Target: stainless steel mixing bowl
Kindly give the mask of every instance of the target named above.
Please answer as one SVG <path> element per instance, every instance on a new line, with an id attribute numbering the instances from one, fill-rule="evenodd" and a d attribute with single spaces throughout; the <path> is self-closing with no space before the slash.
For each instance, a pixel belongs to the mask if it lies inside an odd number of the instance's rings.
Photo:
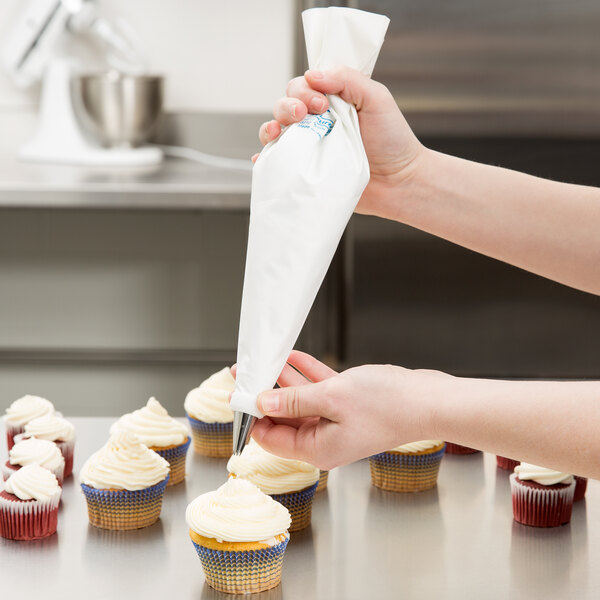
<path id="1" fill-rule="evenodd" d="M 162 114 L 163 96 L 163 77 L 154 75 L 136 75 L 126 74 L 115 71 L 109 71 L 100 73 L 75 75 L 71 81 L 71 90 L 74 109 L 81 126 L 106 147 L 127 147 L 138 146 L 147 142 L 155 131 Z"/>

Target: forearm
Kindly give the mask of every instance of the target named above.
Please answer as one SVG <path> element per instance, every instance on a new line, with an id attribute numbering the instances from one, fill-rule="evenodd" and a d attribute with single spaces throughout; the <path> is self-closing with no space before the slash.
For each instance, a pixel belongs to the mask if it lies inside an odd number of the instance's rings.
<path id="1" fill-rule="evenodd" d="M 427 404 L 430 408 L 426 429 L 437 439 L 443 439 L 515 459 L 579 475 L 600 479 L 600 382 L 503 381 L 448 377 L 439 377 L 430 390 Z"/>
<path id="2" fill-rule="evenodd" d="M 600 189 L 555 182 L 500 168 L 484 165 L 426 150 L 409 176 L 405 176 L 397 189 L 390 188 L 381 204 L 380 216 L 400 221 L 481 253 L 579 289 L 600 295 Z"/>

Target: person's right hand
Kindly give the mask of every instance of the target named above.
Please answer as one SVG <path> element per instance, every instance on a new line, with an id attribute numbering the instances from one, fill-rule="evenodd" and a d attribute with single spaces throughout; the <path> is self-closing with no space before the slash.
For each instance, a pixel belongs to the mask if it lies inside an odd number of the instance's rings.
<path id="1" fill-rule="evenodd" d="M 370 168 L 371 178 L 360 200 L 356 210 L 361 213 L 389 217 L 402 201 L 402 192 L 411 175 L 418 166 L 426 150 L 417 139 L 405 120 L 391 94 L 385 86 L 348 67 L 324 71 L 308 70 L 304 76 L 291 80 L 286 91 L 287 96 L 277 101 L 274 108 L 274 120 L 264 123 L 259 130 L 259 138 L 264 145 L 281 135 L 282 127 L 302 120 L 308 113 L 321 114 L 329 108 L 326 94 L 336 94 L 357 108 L 361 133 Z"/>

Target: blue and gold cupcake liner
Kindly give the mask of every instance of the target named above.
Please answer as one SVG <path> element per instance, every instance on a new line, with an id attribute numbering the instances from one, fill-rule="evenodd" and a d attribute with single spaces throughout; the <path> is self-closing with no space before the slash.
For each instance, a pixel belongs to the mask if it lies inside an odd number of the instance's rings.
<path id="1" fill-rule="evenodd" d="M 316 493 L 320 492 L 326 489 L 328 481 L 329 471 L 320 470 L 320 474 L 317 487 L 316 489 Z"/>
<path id="2" fill-rule="evenodd" d="M 150 448 L 162 457 L 169 462 L 170 469 L 169 472 L 169 479 L 167 485 L 168 486 L 176 485 L 184 480 L 185 476 L 186 461 L 187 451 L 191 442 L 191 438 L 188 436 L 183 444 L 170 448 L 162 450 L 156 447 Z"/>
<path id="3" fill-rule="evenodd" d="M 397 492 L 418 492 L 433 488 L 436 485 L 440 464 L 446 448 L 442 448 L 433 452 L 411 454 L 396 452 L 385 452 L 369 457 L 369 462 L 372 482 L 374 486 L 385 490 Z"/>
<path id="4" fill-rule="evenodd" d="M 210 549 L 191 540 L 200 558 L 207 584 L 215 589 L 226 593 L 239 594 L 256 593 L 276 587 L 280 583 L 284 554 L 290 536 L 286 536 L 284 540 L 274 546 L 252 550 L 234 551 Z"/>
<path id="5" fill-rule="evenodd" d="M 233 422 L 223 423 L 209 423 L 193 418 L 188 413 L 187 417 L 192 429 L 192 433 L 194 448 L 195 452 L 204 456 L 215 457 L 228 458 L 232 455 L 233 441 Z"/>
<path id="6" fill-rule="evenodd" d="M 311 486 L 299 491 L 282 494 L 269 494 L 272 498 L 287 508 L 290 513 L 291 519 L 291 524 L 288 531 L 292 532 L 299 531 L 309 526 L 311 522 L 312 502 L 318 485 L 318 481 Z"/>
<path id="7" fill-rule="evenodd" d="M 147 527 L 157 521 L 160 515 L 164 492 L 170 476 L 167 476 L 164 480 L 148 488 L 133 491 L 127 490 L 110 490 L 96 489 L 82 483 L 81 486 L 87 501 L 88 513 L 90 523 L 99 528 L 115 530 L 129 530 Z"/>

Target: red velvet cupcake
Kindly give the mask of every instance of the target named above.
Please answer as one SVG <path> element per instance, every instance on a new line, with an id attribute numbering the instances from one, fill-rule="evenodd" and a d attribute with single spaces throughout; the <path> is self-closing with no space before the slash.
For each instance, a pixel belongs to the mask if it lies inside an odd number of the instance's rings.
<path id="1" fill-rule="evenodd" d="M 588 479 L 584 477 L 578 476 L 574 476 L 576 484 L 574 494 L 574 502 L 581 501 L 584 497 L 586 492 Z"/>
<path id="2" fill-rule="evenodd" d="M 520 465 L 520 461 L 505 457 L 497 455 L 496 458 L 498 467 L 509 471 L 513 472 L 516 466 Z"/>
<path id="3" fill-rule="evenodd" d="M 56 444 L 47 440 L 40 440 L 36 438 L 28 438 L 17 441 L 9 453 L 9 460 L 1 466 L 4 480 L 8 479 L 13 473 L 25 466 L 35 464 L 42 466 L 52 472 L 58 480 L 59 485 L 63 485 L 65 461 L 63 456 L 60 450 Z"/>
<path id="4" fill-rule="evenodd" d="M 14 437 L 19 434 L 24 432 L 24 428 L 27 423 L 33 419 L 42 416 L 56 413 L 52 403 L 44 398 L 30 395 L 26 395 L 16 400 L 7 408 L 4 417 L 7 439 L 8 450 L 10 450 L 14 444 Z"/>
<path id="5" fill-rule="evenodd" d="M 56 532 L 58 509 L 61 493 L 61 489 L 55 476 L 49 470 L 34 464 L 23 467 L 15 472 L 4 484 L 4 488 L 0 493 L 0 536 L 12 540 L 33 540 L 48 537 Z"/>
<path id="6" fill-rule="evenodd" d="M 473 454 L 479 452 L 479 450 L 457 444 L 449 442 L 446 442 L 445 450 L 446 454 L 456 454 L 460 455 Z"/>

